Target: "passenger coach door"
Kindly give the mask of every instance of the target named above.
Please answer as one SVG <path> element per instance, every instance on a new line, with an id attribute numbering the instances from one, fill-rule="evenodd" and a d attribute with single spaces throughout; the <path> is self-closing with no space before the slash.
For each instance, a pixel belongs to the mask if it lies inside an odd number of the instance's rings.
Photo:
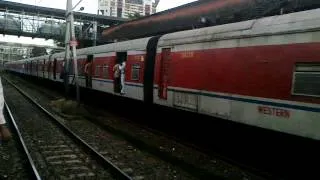
<path id="1" fill-rule="evenodd" d="M 45 70 L 46 64 L 46 60 L 44 58 L 43 62 L 42 71 L 42 77 L 45 78 Z"/>
<path id="2" fill-rule="evenodd" d="M 160 66 L 160 75 L 159 84 L 158 95 L 160 99 L 167 99 L 167 91 L 169 80 L 169 66 L 171 58 L 171 48 L 163 48 L 162 51 Z"/>
<path id="3" fill-rule="evenodd" d="M 121 74 L 120 70 L 118 76 L 119 77 L 115 77 L 114 82 L 114 92 L 117 93 L 121 93 L 121 89 L 125 87 L 121 87 L 124 86 L 125 86 L 125 78 L 124 78 L 126 73 L 124 72 L 124 74 Z M 127 60 L 127 52 L 117 52 L 116 55 L 117 56 L 116 59 L 116 64 L 121 64 L 122 62 L 126 62 Z M 125 71 L 125 69 L 123 70 Z M 114 75 L 116 75 L 115 73 Z"/>
<path id="4" fill-rule="evenodd" d="M 57 65 L 57 60 L 58 59 L 54 58 L 53 65 L 53 79 L 55 80 L 56 79 Z"/>

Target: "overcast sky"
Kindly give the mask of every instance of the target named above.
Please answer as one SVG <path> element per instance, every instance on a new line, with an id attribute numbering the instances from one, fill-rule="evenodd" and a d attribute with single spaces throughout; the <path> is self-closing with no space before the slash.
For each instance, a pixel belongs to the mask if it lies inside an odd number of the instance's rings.
<path id="1" fill-rule="evenodd" d="M 28 4 L 33 5 L 62 9 L 66 9 L 66 0 L 8 0 L 10 1 Z M 44 45 L 52 45 L 54 41 L 48 40 L 48 41 L 40 39 L 34 39 L 21 37 L 19 38 L 11 36 L 5 35 L 7 36 L 0 36 L 0 41 L 17 42 L 21 42 L 21 43 L 25 42 L 29 44 L 30 43 L 32 43 Z M 197 0 L 160 0 L 160 2 L 157 8 L 157 12 L 158 12 L 172 8 L 185 4 L 192 2 Z M 81 12 L 96 14 L 97 13 L 98 5 L 98 0 L 83 0 L 75 10 L 79 9 L 80 7 L 84 7 L 84 11 Z M 73 4 L 77 4 L 78 0 L 73 0 Z"/>

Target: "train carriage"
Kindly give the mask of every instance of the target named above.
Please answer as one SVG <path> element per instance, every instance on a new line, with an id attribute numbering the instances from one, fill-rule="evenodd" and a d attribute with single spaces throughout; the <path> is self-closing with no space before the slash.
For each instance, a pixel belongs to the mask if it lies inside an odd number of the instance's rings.
<path id="1" fill-rule="evenodd" d="M 320 89 L 319 83 L 320 77 L 320 9 L 306 11 L 251 20 L 235 23 L 184 31 L 134 40 L 120 42 L 77 50 L 80 80 L 80 86 L 85 87 L 85 79 L 83 75 L 83 67 L 88 56 L 92 55 L 94 58 L 92 67 L 93 75 L 91 88 L 103 92 L 119 96 L 122 96 L 114 90 L 113 67 L 121 56 L 127 62 L 125 77 L 125 97 L 172 108 L 181 109 L 240 123 L 318 140 L 320 139 L 320 132 L 318 128 L 320 124 L 320 107 L 319 103 Z M 49 77 L 50 80 L 63 82 L 60 76 L 64 52 L 47 57 L 51 63 L 50 71 L 57 77 Z M 14 70 L 15 64 L 22 62 L 31 62 L 29 71 L 22 71 L 33 76 L 40 76 L 36 57 L 6 64 L 9 70 Z M 69 83 L 73 83 L 72 78 L 71 74 Z"/>
<path id="2" fill-rule="evenodd" d="M 319 17 L 320 10 L 313 10 L 291 14 L 269 17 L 258 20 L 252 20 L 244 22 L 169 34 L 161 37 L 158 46 L 158 53 L 156 75 L 156 82 L 159 88 L 154 91 L 155 103 L 176 108 L 180 108 L 225 119 L 261 127 L 303 136 L 316 139 L 320 138 L 318 131 L 320 115 L 319 97 L 320 93 L 319 80 L 320 56 L 318 52 L 320 46 Z"/>
<path id="3" fill-rule="evenodd" d="M 126 68 L 125 78 L 126 86 L 126 97 L 143 101 L 143 87 L 144 67 L 146 52 L 146 48 L 149 38 L 142 38 L 144 39 L 133 40 L 126 42 L 120 42 L 116 45 L 112 44 L 104 45 L 96 47 L 93 47 L 82 49 L 77 52 L 79 81 L 79 85 L 82 87 L 86 87 L 85 80 L 84 72 L 84 68 L 87 58 L 91 55 L 93 56 L 92 71 L 92 87 L 88 87 L 90 88 L 104 92 L 110 93 L 116 95 L 120 95 L 114 91 L 114 86 L 115 86 L 113 74 L 113 68 L 122 56 L 127 63 Z M 72 80 L 74 76 L 72 73 L 70 76 L 70 82 L 74 82 Z M 71 69 L 73 68 L 73 64 L 71 64 Z"/>

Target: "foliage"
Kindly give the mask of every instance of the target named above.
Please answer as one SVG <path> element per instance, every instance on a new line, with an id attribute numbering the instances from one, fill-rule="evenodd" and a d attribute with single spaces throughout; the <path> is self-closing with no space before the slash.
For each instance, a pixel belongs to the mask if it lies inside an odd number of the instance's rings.
<path id="1" fill-rule="evenodd" d="M 65 47 L 64 41 L 56 40 L 54 40 L 54 44 L 59 47 Z"/>
<path id="2" fill-rule="evenodd" d="M 46 48 L 42 47 L 33 47 L 32 51 L 31 52 L 31 57 L 35 57 L 39 56 L 46 55 L 48 54 Z"/>
<path id="3" fill-rule="evenodd" d="M 130 14 L 129 13 L 128 18 L 132 20 L 134 19 L 137 19 L 143 17 L 143 15 L 139 14 L 141 13 L 136 12 L 134 14 Z"/>

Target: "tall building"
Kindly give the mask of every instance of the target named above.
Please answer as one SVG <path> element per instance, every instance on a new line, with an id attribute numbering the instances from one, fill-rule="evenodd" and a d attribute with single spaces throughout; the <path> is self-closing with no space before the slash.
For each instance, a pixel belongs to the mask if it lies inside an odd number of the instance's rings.
<path id="1" fill-rule="evenodd" d="M 143 16 L 147 16 L 156 13 L 156 8 L 160 0 L 99 0 L 98 14 L 101 15 L 111 16 L 116 17 L 128 18 L 131 13 L 133 15 L 137 13 Z"/>

